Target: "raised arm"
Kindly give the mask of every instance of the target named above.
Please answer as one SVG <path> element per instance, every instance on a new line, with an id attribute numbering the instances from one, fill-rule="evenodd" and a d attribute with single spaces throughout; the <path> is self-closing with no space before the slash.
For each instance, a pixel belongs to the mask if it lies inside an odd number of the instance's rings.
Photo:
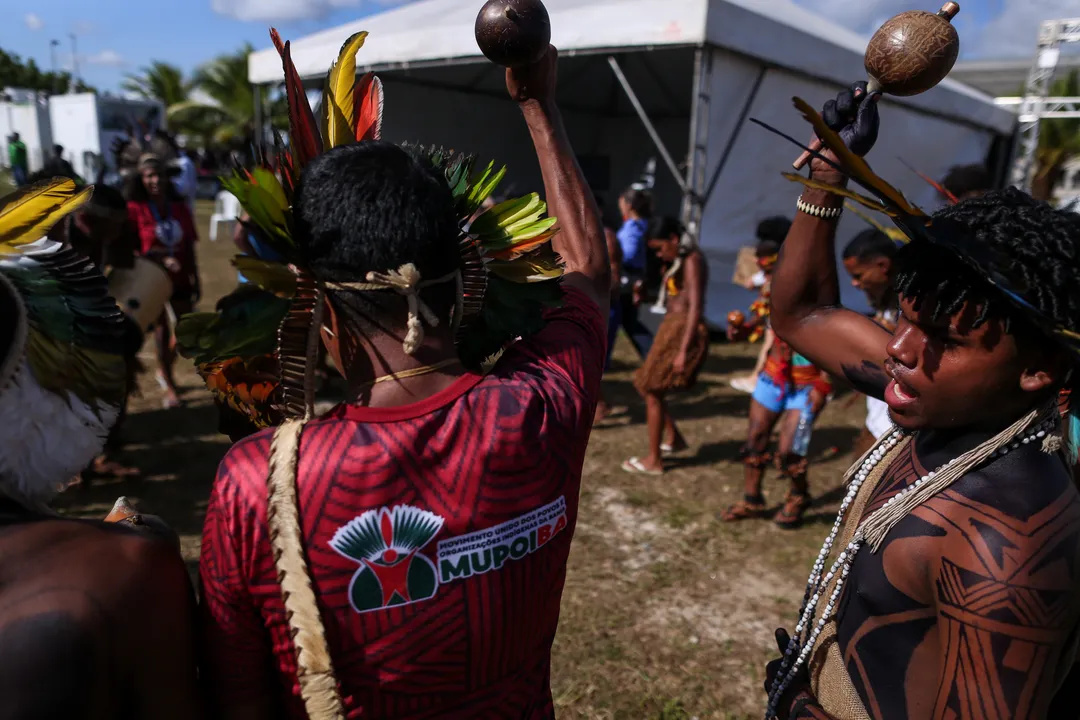
<path id="1" fill-rule="evenodd" d="M 858 390 L 880 399 L 888 380 L 882 368 L 890 335 L 867 317 L 840 306 L 840 294 L 835 250 L 835 241 L 839 216 L 830 218 L 820 217 L 800 210 L 783 245 L 772 283 L 771 323 L 777 335 L 831 376 L 844 378 Z M 838 131 L 854 152 L 864 154 L 872 147 L 877 135 L 876 95 L 866 99 L 864 83 L 826 104 L 823 116 L 830 127 Z M 821 190 L 806 188 L 801 197 L 803 206 L 820 209 L 820 215 L 842 208 L 843 198 Z M 847 180 L 827 163 L 815 159 L 811 164 L 811 177 L 820 182 L 842 187 Z"/>
<path id="2" fill-rule="evenodd" d="M 552 245 L 565 261 L 566 275 L 564 282 L 581 290 L 596 302 L 606 317 L 610 303 L 611 273 L 604 230 L 593 194 L 586 181 L 571 147 L 555 102 L 557 50 L 550 46 L 544 57 L 532 66 L 508 69 L 506 75 L 507 88 L 511 96 L 520 106 L 534 144 L 544 180 L 546 198 L 551 214 L 558 218 L 560 231 L 552 240 Z"/>

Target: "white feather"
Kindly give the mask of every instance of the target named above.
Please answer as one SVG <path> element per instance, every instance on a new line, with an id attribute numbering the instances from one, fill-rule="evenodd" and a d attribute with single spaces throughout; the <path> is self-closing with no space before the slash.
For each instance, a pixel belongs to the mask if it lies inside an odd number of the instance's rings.
<path id="1" fill-rule="evenodd" d="M 10 383 L 0 390 L 0 492 L 15 498 L 37 503 L 48 502 L 61 490 L 101 452 L 110 429 L 118 418 L 119 408 L 103 404 L 99 409 L 100 419 L 89 406 L 70 393 L 65 398 L 41 388 L 25 360 Z"/>

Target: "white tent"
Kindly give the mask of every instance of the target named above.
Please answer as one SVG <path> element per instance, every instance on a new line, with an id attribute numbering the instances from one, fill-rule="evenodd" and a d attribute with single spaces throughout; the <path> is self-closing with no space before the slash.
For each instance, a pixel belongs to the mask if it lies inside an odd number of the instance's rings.
<path id="1" fill-rule="evenodd" d="M 655 195 L 660 212 L 679 213 L 685 186 L 704 199 L 703 208 L 687 202 L 683 216 L 693 221 L 700 212 L 699 242 L 709 258 L 713 276 L 706 313 L 721 326 L 728 310 L 746 303 L 747 295 L 728 284 L 737 248 L 752 243 L 757 222 L 773 214 L 793 215 L 797 190 L 780 176 L 799 151 L 749 122 L 757 117 L 801 139 L 809 136 L 809 128 L 790 104 L 796 94 L 816 105 L 863 75 L 862 56 L 866 41 L 785 0 L 545 0 L 551 17 L 553 44 L 560 49 L 559 101 L 572 142 L 590 181 L 611 213 L 619 191 L 638 178 L 649 158 L 662 157 L 647 128 L 650 124 L 673 160 L 678 178 L 661 162 Z M 362 70 L 377 70 L 385 85 L 387 139 L 440 144 L 508 164 L 507 191 L 541 188 L 540 175 L 522 120 L 504 90 L 502 72 L 479 54 L 472 31 L 481 0 L 424 0 L 293 41 L 291 54 L 302 77 L 318 86 L 347 36 L 362 29 L 371 33 L 358 59 Z M 939 204 L 933 190 L 902 164 L 899 157 L 930 177 L 940 177 L 953 165 L 978 162 L 1004 163 L 1016 117 L 980 92 L 948 80 L 917 98 L 890 98 L 882 103 L 883 139 L 869 158 L 875 169 L 926 208 Z M 249 80 L 257 84 L 282 82 L 281 60 L 272 46 L 249 57 Z M 851 216 L 841 223 L 842 240 L 867 226 Z M 650 121 L 643 124 L 626 87 Z"/>

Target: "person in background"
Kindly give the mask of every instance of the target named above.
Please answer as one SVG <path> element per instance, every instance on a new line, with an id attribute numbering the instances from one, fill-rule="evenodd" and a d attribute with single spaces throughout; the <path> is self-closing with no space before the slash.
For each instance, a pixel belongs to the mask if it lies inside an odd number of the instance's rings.
<path id="1" fill-rule="evenodd" d="M 133 174 L 128 184 L 126 195 L 129 218 L 139 238 L 139 251 L 142 256 L 160 263 L 169 274 L 173 284 L 173 294 L 170 300 L 171 312 L 177 317 L 192 311 L 200 293 L 200 284 L 195 253 L 195 244 L 198 238 L 192 216 L 187 205 L 165 176 L 165 164 L 155 154 L 145 154 L 140 158 L 137 174 Z M 180 401 L 173 374 L 176 353 L 172 327 L 166 310 L 155 329 L 155 334 L 159 366 L 158 379 L 165 393 L 164 404 L 166 408 L 179 407 Z"/>
<path id="2" fill-rule="evenodd" d="M 842 262 L 850 277 L 853 287 L 864 292 L 874 312 L 874 321 L 890 332 L 895 331 L 898 311 L 897 294 L 894 285 L 894 260 L 898 251 L 897 243 L 879 229 L 870 228 L 856 235 L 843 251 Z M 860 457 L 879 439 L 894 426 L 888 415 L 888 406 L 881 400 L 867 396 L 867 417 L 863 433 L 856 442 L 855 454 Z"/>
<path id="3" fill-rule="evenodd" d="M 781 216 L 774 216 L 759 222 L 756 232 L 757 243 L 755 253 L 758 270 L 751 280 L 752 284 L 759 290 L 759 297 L 750 305 L 750 315 L 738 326 L 732 325 L 730 320 L 726 332 L 729 341 L 747 340 L 752 343 L 766 337 L 767 333 L 772 274 L 783 242 L 790 228 L 791 220 Z M 753 393 L 758 377 L 764 368 L 771 343 L 767 342 L 763 346 L 751 375 L 737 377 L 729 381 L 732 387 L 742 392 Z"/>
<path id="4" fill-rule="evenodd" d="M 326 626 L 334 679 L 347 708 L 336 717 L 419 718 L 554 718 L 550 664 L 589 435 L 602 373 L 610 281 L 602 225 L 554 103 L 556 51 L 552 47 L 537 64 L 506 70 L 508 90 L 521 109 L 536 148 L 551 212 L 561 227 L 550 243 L 565 263 L 562 305 L 547 312 L 545 329 L 510 346 L 489 374 L 476 375 L 459 367 L 449 317 L 458 295 L 444 283 L 423 294 L 430 312 L 445 320 L 425 333 L 414 358 L 402 345 L 407 319 L 406 300 L 397 293 L 331 288 L 322 338 L 350 383 L 350 401 L 306 424 L 299 447 L 296 482 L 304 550 L 311 558 L 312 583 Z M 216 718 L 305 718 L 295 645 L 306 638 L 290 631 L 268 527 L 266 481 L 273 431 L 264 431 L 233 445 L 220 466 L 208 506 L 200 567 L 206 681 Z M 354 284 L 376 271 L 409 263 L 425 278 L 437 278 L 460 265 L 458 214 L 443 171 L 399 145 L 377 141 L 335 147 L 306 165 L 293 204 L 296 231 L 317 280 Z M 353 543 L 370 523 L 377 528 L 373 543 L 386 539 L 376 567 Z M 471 536 L 489 548 L 443 556 L 438 566 L 426 556 Z M 515 556 L 482 566 L 477 558 L 503 552 L 514 539 Z M 369 383 L 386 372 L 397 375 L 397 382 Z"/>
<path id="5" fill-rule="evenodd" d="M 9 162 L 12 169 L 14 180 L 17 186 L 21 186 L 26 184 L 28 176 L 28 156 L 26 146 L 21 140 L 18 132 L 13 132 L 10 137 L 8 145 L 8 150 Z"/>
<path id="6" fill-rule="evenodd" d="M 614 230 L 606 225 L 604 229 L 611 271 L 611 292 L 607 339 L 607 352 L 605 366 L 605 373 L 611 370 L 612 353 L 618 330 L 621 326 L 622 310 L 620 302 L 622 270 L 622 249 Z M 597 404 L 594 422 L 599 422 L 618 412 L 606 401 L 602 392 Z"/>
<path id="7" fill-rule="evenodd" d="M 738 339 L 738 335 L 747 331 L 764 333 L 764 343 L 756 368 L 757 376 L 752 382 L 747 441 L 740 451 L 744 465 L 744 499 L 724 511 L 719 517 L 726 523 L 765 516 L 768 509 L 762 491 L 765 470 L 771 458 L 780 474 L 791 483 L 784 502 L 772 520 L 784 530 L 798 527 L 811 501 L 808 485 L 808 454 L 813 425 L 823 409 L 832 390 L 829 378 L 774 334 L 770 325 L 772 284 L 780 250 L 786 237 L 778 234 L 782 229 L 787 234 L 792 222 L 777 216 L 759 224 L 758 265 L 765 278 L 760 297 L 751 308 L 751 317 L 743 329 L 728 328 L 728 339 Z M 777 451 L 772 457 L 768 452 L 771 437 L 778 426 L 780 434 Z"/>
<path id="8" fill-rule="evenodd" d="M 648 191 L 631 188 L 623 193 L 618 202 L 622 223 L 616 234 L 621 249 L 622 263 L 620 302 L 620 323 L 640 357 L 644 359 L 648 353 L 653 341 L 652 332 L 638 319 L 644 291 L 647 260 L 647 241 L 648 225 L 653 213 L 653 199 Z"/>
<path id="9" fill-rule="evenodd" d="M 703 320 L 705 290 L 707 286 L 708 268 L 703 254 L 696 247 L 683 243 L 684 228 L 675 218 L 665 217 L 652 230 L 649 245 L 668 269 L 665 275 L 662 296 L 667 311 L 644 363 L 635 375 L 634 386 L 646 401 L 649 455 L 644 458 L 631 457 L 621 467 L 629 473 L 657 476 L 663 473 L 663 456 L 684 450 L 688 446 L 664 404 L 667 392 L 692 388 L 708 354 L 709 334 Z"/>
<path id="10" fill-rule="evenodd" d="M 104 273 L 111 268 L 132 269 L 135 263 L 135 241 L 133 229 L 128 221 L 127 206 L 122 193 L 109 186 L 96 185 L 90 201 L 58 223 L 49 234 L 50 239 L 68 243 L 74 250 L 90 260 L 98 271 Z M 137 468 L 123 465 L 115 459 L 122 449 L 121 430 L 125 421 L 127 400 L 136 389 L 136 377 L 142 367 L 138 357 L 144 338 L 142 329 L 132 320 L 125 315 L 125 358 L 128 370 L 128 383 L 127 394 L 116 423 L 111 428 L 102 453 L 81 476 L 81 483 L 84 488 L 89 486 L 95 476 L 129 477 L 140 474 Z"/>
<path id="11" fill-rule="evenodd" d="M 173 181 L 178 193 L 186 202 L 190 212 L 194 217 L 195 206 L 198 190 L 198 172 L 195 164 L 190 155 L 190 151 L 177 145 L 174 139 L 170 138 L 177 156 L 175 164 L 179 171 Z"/>
<path id="12" fill-rule="evenodd" d="M 994 182 L 991 173 L 984 165 L 978 164 L 953 167 L 942 181 L 941 185 L 947 191 L 958 201 L 979 197 L 994 189 Z"/>
<path id="13" fill-rule="evenodd" d="M 45 164 L 44 171 L 49 176 L 61 176 L 75 179 L 77 183 L 81 184 L 82 180 L 77 176 L 73 167 L 64 157 L 64 146 L 57 144 L 53 148 L 53 154 Z"/>

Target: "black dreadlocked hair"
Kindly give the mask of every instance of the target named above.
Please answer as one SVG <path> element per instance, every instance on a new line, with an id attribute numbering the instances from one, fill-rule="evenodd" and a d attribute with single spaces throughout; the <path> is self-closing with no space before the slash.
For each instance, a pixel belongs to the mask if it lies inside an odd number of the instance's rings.
<path id="1" fill-rule="evenodd" d="M 782 216 L 774 216 L 761 220 L 756 229 L 756 237 L 758 241 L 756 249 L 756 254 L 759 258 L 777 254 L 785 240 L 790 230 L 792 222 L 789 218 Z"/>
<path id="2" fill-rule="evenodd" d="M 1015 282 L 1014 292 L 1022 289 L 1022 297 L 1047 318 L 1068 328 L 1080 328 L 1080 214 L 1056 209 L 1014 188 L 1009 188 L 967 200 L 941 210 L 933 216 L 933 232 L 944 236 L 963 237 L 970 242 L 984 245 L 992 256 L 1006 261 L 1008 266 L 994 269 Z M 978 327 L 992 317 L 1004 321 L 1007 330 L 1013 331 L 1017 323 L 1033 330 L 1032 322 L 973 268 L 969 267 L 946 250 L 931 243 L 920 241 L 907 244 L 898 254 L 897 291 L 903 296 L 914 299 L 917 310 L 928 296 L 935 304 L 931 315 L 936 319 L 955 314 L 968 302 L 979 308 L 973 327 Z"/>

